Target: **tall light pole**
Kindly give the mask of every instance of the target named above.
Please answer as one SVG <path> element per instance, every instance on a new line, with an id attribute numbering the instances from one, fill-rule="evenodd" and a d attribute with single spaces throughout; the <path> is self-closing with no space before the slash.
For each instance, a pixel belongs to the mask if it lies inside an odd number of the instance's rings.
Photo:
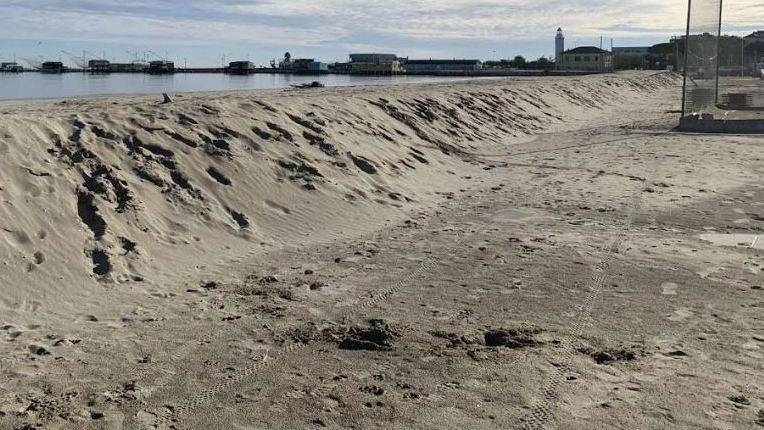
<path id="1" fill-rule="evenodd" d="M 741 78 L 744 78 L 745 64 L 745 38 L 741 36 Z"/>
<path id="2" fill-rule="evenodd" d="M 688 10 L 687 19 L 686 36 L 684 50 L 684 73 L 682 93 L 682 119 L 686 113 L 687 107 L 687 87 L 688 65 L 689 52 L 690 32 L 690 25 L 692 6 L 692 0 L 688 0 Z"/>
<path id="3" fill-rule="evenodd" d="M 719 0 L 719 15 L 717 38 L 716 61 L 716 81 L 715 96 L 714 103 L 718 105 L 719 99 L 720 75 L 721 57 L 721 31 L 722 27 L 723 5 L 723 0 Z"/>

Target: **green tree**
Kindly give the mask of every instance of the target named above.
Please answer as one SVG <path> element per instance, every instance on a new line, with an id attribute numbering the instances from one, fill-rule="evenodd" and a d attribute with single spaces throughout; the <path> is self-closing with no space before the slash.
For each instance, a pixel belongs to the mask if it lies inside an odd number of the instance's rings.
<path id="1" fill-rule="evenodd" d="M 542 56 L 540 58 L 536 60 L 536 64 L 539 69 L 548 70 L 550 70 L 554 68 L 555 64 L 555 62 L 548 58 Z"/>

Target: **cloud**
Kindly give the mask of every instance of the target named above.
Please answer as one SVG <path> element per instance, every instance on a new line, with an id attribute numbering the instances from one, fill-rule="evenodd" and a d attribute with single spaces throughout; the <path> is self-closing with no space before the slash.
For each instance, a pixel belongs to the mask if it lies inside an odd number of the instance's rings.
<path id="1" fill-rule="evenodd" d="M 0 28 L 0 38 L 62 40 L 108 44 L 113 43 L 154 46 L 226 46 L 241 44 L 267 49 L 271 47 L 315 48 L 319 51 L 333 54 L 355 46 L 391 51 L 402 49 L 423 53 L 444 53 L 454 46 L 454 56 L 468 51 L 484 53 L 502 46 L 529 47 L 546 50 L 558 26 L 562 26 L 571 40 L 609 38 L 663 41 L 672 35 L 683 33 L 687 2 L 660 0 L 482 0 L 327 0 L 319 1 L 283 0 L 1 0 L 0 11 L 4 23 Z M 764 20 L 764 7 L 759 0 L 740 0 L 725 7 L 725 16 L 732 29 L 742 32 L 756 29 Z"/>

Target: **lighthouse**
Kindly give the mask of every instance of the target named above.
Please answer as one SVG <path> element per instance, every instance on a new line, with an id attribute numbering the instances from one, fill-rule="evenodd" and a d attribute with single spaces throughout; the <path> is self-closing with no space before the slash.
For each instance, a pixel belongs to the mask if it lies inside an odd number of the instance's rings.
<path id="1" fill-rule="evenodd" d="M 556 64 L 558 68 L 562 65 L 562 55 L 565 50 L 565 39 L 564 34 L 562 28 L 558 28 L 555 40 L 555 54 L 556 54 L 555 58 Z"/>

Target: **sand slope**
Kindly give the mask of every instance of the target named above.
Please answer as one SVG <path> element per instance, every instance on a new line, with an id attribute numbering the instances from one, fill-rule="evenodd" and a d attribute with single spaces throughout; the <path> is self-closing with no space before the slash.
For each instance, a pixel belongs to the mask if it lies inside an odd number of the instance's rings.
<path id="1" fill-rule="evenodd" d="M 257 93 L 183 95 L 167 106 L 150 97 L 0 104 L 0 256 L 5 264 L 0 272 L 0 428 L 156 429 L 469 428 L 752 428 L 764 422 L 762 254 L 750 237 L 762 234 L 764 150 L 759 136 L 702 136 L 669 132 L 676 122 L 678 79 L 670 74 L 634 73 L 582 78 L 521 79 L 391 87 Z"/>

